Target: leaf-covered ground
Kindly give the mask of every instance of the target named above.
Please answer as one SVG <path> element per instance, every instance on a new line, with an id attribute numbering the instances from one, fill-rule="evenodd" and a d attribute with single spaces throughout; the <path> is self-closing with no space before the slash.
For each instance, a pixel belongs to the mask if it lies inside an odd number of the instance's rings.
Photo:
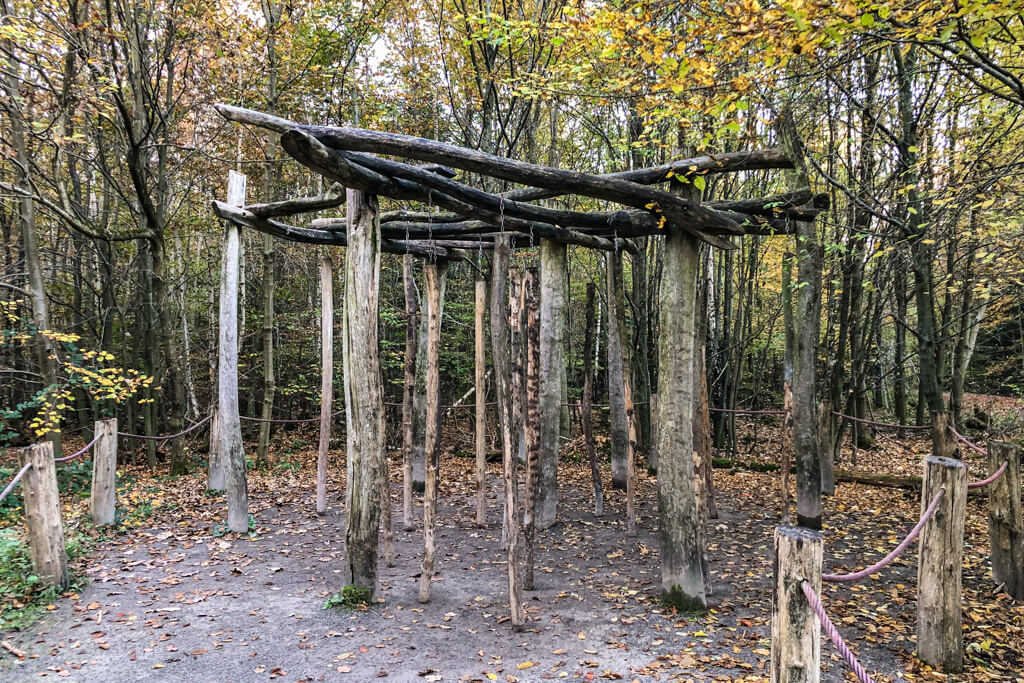
<path id="1" fill-rule="evenodd" d="M 658 564 L 654 479 L 642 480 L 639 534 L 625 535 L 623 494 L 611 490 L 603 519 L 593 517 L 588 467 L 567 458 L 561 469 L 560 524 L 539 536 L 537 590 L 527 594 L 529 630 L 513 634 L 507 620 L 505 557 L 500 547 L 499 471 L 490 469 L 490 527 L 473 526 L 472 460 L 448 453 L 444 459 L 438 542 L 439 569 L 429 605 L 417 604 L 417 578 L 422 550 L 422 533 L 400 531 L 398 463 L 393 459 L 397 564 L 382 570 L 381 602 L 366 610 L 324 609 L 325 600 L 341 589 L 339 574 L 344 536 L 340 479 L 331 481 L 331 507 L 323 518 L 313 512 L 313 452 L 298 450 L 287 455 L 296 466 L 249 475 L 255 531 L 248 535 L 223 534 L 223 500 L 206 495 L 200 474 L 174 479 L 139 476 L 120 492 L 119 505 L 130 511 L 148 505 L 152 516 L 133 515 L 139 525 L 100 543 L 79 562 L 89 581 L 80 593 L 61 598 L 38 624 L 24 632 L 5 634 L 0 676 L 13 681 L 55 677 L 78 681 L 133 680 L 247 681 L 387 680 L 768 680 L 772 532 L 780 517 L 779 474 L 723 470 L 714 472 L 720 518 L 710 521 L 708 555 L 714 583 L 713 610 L 697 619 L 662 607 L 657 600 Z M 913 658 L 916 611 L 916 547 L 874 578 L 852 587 L 825 587 L 823 603 L 878 681 L 945 679 Z M 994 592 L 988 565 L 985 496 L 972 496 L 967 506 L 964 613 L 967 671 L 956 681 L 1024 680 L 1024 606 Z M 826 504 L 826 570 L 843 571 L 864 567 L 890 550 L 919 516 L 917 491 L 843 484 Z M 877 450 L 860 452 L 858 469 L 917 475 L 928 443 L 880 436 Z M 778 463 L 778 430 L 768 421 L 743 426 L 744 458 Z M 851 677 L 827 640 L 822 645 L 826 681 Z M 83 502 L 69 502 L 69 525 L 81 525 Z M 983 475 L 982 465 L 974 463 L 971 478 Z M 344 472 L 340 453 L 331 471 Z"/>

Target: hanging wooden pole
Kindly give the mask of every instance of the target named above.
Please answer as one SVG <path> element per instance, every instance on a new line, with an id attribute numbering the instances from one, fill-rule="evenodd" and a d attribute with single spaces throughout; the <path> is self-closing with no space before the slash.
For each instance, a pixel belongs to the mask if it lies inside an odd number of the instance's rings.
<path id="1" fill-rule="evenodd" d="M 515 468 L 525 459 L 526 453 L 523 413 L 523 404 L 525 388 L 524 378 L 523 315 L 523 303 L 522 271 L 517 267 L 510 267 L 508 277 L 508 333 L 509 361 L 508 370 L 511 414 L 510 419 L 510 427 L 513 437 Z M 518 525 L 518 516 L 507 514 L 507 507 L 503 519 L 501 543 L 507 547 L 510 531 L 509 521 L 514 520 Z M 513 490 L 518 506 L 518 478 Z M 512 474 L 518 477 L 516 468 Z"/>
<path id="2" fill-rule="evenodd" d="M 583 355 L 584 361 L 584 381 L 581 410 L 584 439 L 586 444 L 591 471 L 594 494 L 594 513 L 597 518 L 603 515 L 603 487 L 600 468 L 592 433 L 592 401 L 594 372 L 593 368 L 595 333 L 595 308 L 596 286 L 592 281 L 586 284 L 586 318 Z"/>
<path id="3" fill-rule="evenodd" d="M 347 238 L 345 286 L 343 364 L 346 405 L 347 468 L 346 505 L 346 562 L 343 573 L 345 583 L 369 591 L 371 601 L 377 590 L 381 489 L 379 482 L 384 463 L 383 397 L 378 339 L 379 319 L 378 307 L 380 264 L 380 236 L 377 197 L 349 189 L 346 196 Z"/>
<path id="4" fill-rule="evenodd" d="M 321 402 L 316 487 L 316 511 L 319 516 L 325 514 L 327 507 L 327 483 L 329 450 L 331 435 L 331 417 L 333 410 L 333 378 L 334 372 L 333 339 L 333 262 L 329 253 L 324 253 L 320 260 L 321 317 Z"/>
<path id="5" fill-rule="evenodd" d="M 799 527 L 780 526 L 776 528 L 774 537 L 775 559 L 775 577 L 771 621 L 771 683 L 817 683 L 820 679 L 820 622 L 803 592 L 801 584 L 807 580 L 816 593 L 821 592 L 821 571 L 823 556 L 821 532 Z"/>
<path id="6" fill-rule="evenodd" d="M 406 343 L 405 350 L 402 419 L 403 448 L 402 452 L 403 474 L 403 528 L 408 531 L 414 529 L 413 514 L 413 459 L 414 437 L 414 405 L 417 345 L 418 318 L 416 289 L 413 268 L 413 256 L 407 253 L 403 258 L 403 278 L 405 301 L 406 327 Z"/>
<path id="7" fill-rule="evenodd" d="M 230 531 L 241 533 L 248 531 L 248 506 L 245 456 L 240 427 L 238 391 L 238 318 L 240 234 L 237 225 L 226 220 L 221 280 L 219 323 L 218 406 L 218 457 L 224 470 L 228 513 L 227 526 Z M 228 204 L 242 206 L 245 200 L 246 176 L 230 170 L 228 188 Z M 217 482 L 211 479 L 209 487 L 217 491 Z"/>
<path id="8" fill-rule="evenodd" d="M 486 373 L 485 325 L 486 283 L 481 275 L 475 281 L 475 383 L 475 476 L 477 492 L 476 501 L 476 524 L 481 527 L 486 525 Z"/>
<path id="9" fill-rule="evenodd" d="M 435 521 L 437 497 L 440 413 L 439 402 L 439 360 L 441 313 L 440 281 L 447 262 L 427 263 L 424 268 L 428 315 L 428 323 L 426 383 L 426 417 L 425 462 L 426 469 L 424 499 L 424 553 L 419 588 L 419 603 L 428 603 L 435 556 Z"/>
<path id="10" fill-rule="evenodd" d="M 989 524 L 991 561 L 993 580 L 1008 594 L 1018 600 L 1024 600 L 1024 515 L 1022 511 L 1020 468 L 1021 464 L 1021 451 L 1018 446 L 1004 442 L 990 442 L 988 447 L 989 470 L 992 475 L 1007 463 L 1005 473 L 987 487 L 989 495 Z"/>
<path id="11" fill-rule="evenodd" d="M 67 587 L 69 582 L 68 565 L 52 441 L 47 441 L 17 450 L 20 467 L 30 465 L 21 482 L 29 546 L 34 574 L 41 578 L 45 584 L 63 589 Z"/>
<path id="12" fill-rule="evenodd" d="M 540 457 L 542 449 L 539 375 L 541 363 L 538 277 L 535 267 L 525 271 L 524 284 L 527 319 L 525 423 L 527 458 L 523 519 L 524 539 L 524 555 L 523 590 L 534 590 L 534 542 L 538 507 L 541 501 L 538 495 Z"/>
<path id="13" fill-rule="evenodd" d="M 562 421 L 562 381 L 565 375 L 565 325 L 567 292 L 566 269 L 567 246 L 563 243 L 544 238 L 541 242 L 540 256 L 539 369 L 539 421 L 540 436 L 536 488 L 536 527 L 543 530 L 551 527 L 556 522 L 558 497 L 558 466 Z"/>
<path id="14" fill-rule="evenodd" d="M 608 318 L 608 329 L 607 360 L 611 461 L 612 489 L 624 490 L 628 489 L 628 420 L 625 402 L 625 387 L 624 382 L 626 365 L 623 359 L 623 349 L 619 322 L 623 315 L 623 301 L 619 296 L 621 289 L 617 288 L 615 273 L 617 261 L 621 273 L 621 256 L 619 252 L 607 254 L 606 261 L 606 291 Z"/>
<path id="15" fill-rule="evenodd" d="M 504 524 L 509 531 L 506 546 L 506 555 L 511 623 L 514 630 L 521 630 L 524 623 L 520 577 L 518 569 L 518 531 L 515 522 L 517 518 L 516 473 L 517 457 L 513 444 L 514 434 L 512 422 L 512 392 L 509 374 L 509 328 L 506 287 L 509 262 L 510 238 L 504 235 L 495 237 L 495 245 L 492 263 L 491 294 L 491 326 L 492 358 L 500 420 L 505 501 Z"/>
<path id="16" fill-rule="evenodd" d="M 917 634 L 918 656 L 922 661 L 946 673 L 954 673 L 962 670 L 963 648 L 962 617 L 962 570 L 964 519 L 967 494 L 967 471 L 963 462 L 949 458 L 927 455 L 922 488 L 922 514 L 941 489 L 945 491 L 932 518 L 924 525 L 919 539 Z"/>
<path id="17" fill-rule="evenodd" d="M 100 526 L 113 524 L 115 520 L 116 494 L 117 433 L 117 418 L 95 421 L 95 433 L 98 438 L 92 453 L 92 482 L 90 500 L 90 510 L 94 525 Z"/>

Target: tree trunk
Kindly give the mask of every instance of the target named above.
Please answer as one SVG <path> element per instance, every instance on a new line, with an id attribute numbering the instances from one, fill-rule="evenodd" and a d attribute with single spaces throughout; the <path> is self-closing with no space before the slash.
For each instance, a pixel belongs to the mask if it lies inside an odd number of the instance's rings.
<path id="1" fill-rule="evenodd" d="M 540 440 L 538 457 L 535 525 L 542 530 L 551 527 L 556 521 L 558 497 L 558 481 L 557 474 L 560 445 L 560 416 L 562 405 L 562 378 L 565 372 L 566 258 L 566 245 L 552 240 L 541 240 L 540 266 L 539 375 L 539 417 Z"/>
<path id="2" fill-rule="evenodd" d="M 379 324 L 378 302 L 380 267 L 380 230 L 377 215 L 377 197 L 354 190 L 346 190 L 347 236 L 344 320 L 344 362 L 347 451 L 346 522 L 346 565 L 343 571 L 344 583 L 370 591 L 370 600 L 376 595 L 378 568 L 378 543 L 381 489 L 379 485 L 380 472 L 384 468 L 383 413 L 378 334 Z"/>

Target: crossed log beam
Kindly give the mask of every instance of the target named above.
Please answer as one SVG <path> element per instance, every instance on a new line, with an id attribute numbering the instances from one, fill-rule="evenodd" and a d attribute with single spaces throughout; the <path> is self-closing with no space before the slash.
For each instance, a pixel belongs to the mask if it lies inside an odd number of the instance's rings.
<path id="1" fill-rule="evenodd" d="M 452 257 L 450 250 L 492 249 L 497 235 L 509 235 L 516 246 L 530 246 L 544 238 L 601 250 L 636 250 L 628 238 L 682 230 L 715 247 L 733 249 L 729 236 L 745 234 L 789 234 L 792 220 L 810 220 L 827 205 L 827 195 L 813 195 L 808 189 L 756 199 L 696 203 L 648 185 L 698 173 L 714 173 L 793 166 L 780 149 L 728 153 L 680 160 L 662 166 L 601 175 L 594 175 L 535 165 L 417 137 L 351 128 L 302 125 L 261 112 L 218 104 L 217 111 L 226 119 L 280 133 L 282 147 L 294 159 L 336 184 L 326 194 L 240 208 L 213 201 L 215 213 L 240 225 L 292 241 L 345 246 L 345 220 L 333 218 L 315 219 L 306 227 L 293 226 L 274 219 L 336 208 L 344 202 L 343 186 L 399 200 L 407 200 L 438 207 L 445 212 L 394 211 L 381 214 L 381 250 L 435 259 Z M 570 193 L 625 205 L 627 210 L 588 212 L 556 209 L 528 202 Z M 456 181 L 451 167 L 530 186 L 495 195 Z M 377 154 L 397 156 L 429 163 L 420 167 L 384 158 Z"/>

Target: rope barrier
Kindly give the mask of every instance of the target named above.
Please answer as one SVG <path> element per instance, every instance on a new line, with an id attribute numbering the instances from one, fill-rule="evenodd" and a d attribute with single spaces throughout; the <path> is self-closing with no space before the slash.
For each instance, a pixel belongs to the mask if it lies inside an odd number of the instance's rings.
<path id="1" fill-rule="evenodd" d="M 982 455 L 986 455 L 986 450 L 970 441 L 956 430 L 951 424 L 949 427 L 950 431 L 956 439 L 958 441 L 965 445 L 976 453 Z"/>
<path id="2" fill-rule="evenodd" d="M 31 463 L 26 463 L 7 486 L 0 495 L 0 500 L 2 502 L 24 475 L 31 467 Z"/>
<path id="3" fill-rule="evenodd" d="M 176 434 L 163 436 L 151 436 L 120 432 L 116 432 L 119 436 L 131 438 L 161 442 L 169 440 L 183 436 L 193 431 L 210 420 L 212 416 L 208 416 L 182 431 Z"/>
<path id="4" fill-rule="evenodd" d="M 987 478 L 976 482 L 968 482 L 967 487 L 971 489 L 981 488 L 990 484 L 997 480 L 1001 476 L 1004 474 L 1008 467 L 1009 463 L 1008 461 L 1004 461 L 1004 462 L 997 470 L 997 471 Z"/>
<path id="5" fill-rule="evenodd" d="M 742 409 L 709 408 L 709 412 L 715 412 L 732 414 L 755 415 L 785 415 L 787 411 L 779 409 L 754 410 Z"/>
<path id="6" fill-rule="evenodd" d="M 872 679 L 854 655 L 824 610 L 819 597 L 807 581 L 802 581 L 801 588 L 813 610 L 819 618 L 822 626 L 841 656 L 853 672 L 860 683 L 873 683 Z"/>
<path id="7" fill-rule="evenodd" d="M 267 419 L 244 416 L 239 416 L 240 420 L 245 421 L 262 423 L 285 424 L 294 424 L 316 422 L 322 420 L 319 416 L 311 418 L 301 419 Z M 343 413 L 344 409 L 331 413 L 332 418 Z"/>
<path id="8" fill-rule="evenodd" d="M 67 462 L 76 459 L 88 451 L 100 439 L 99 435 L 96 435 L 91 441 L 80 450 L 73 454 L 72 455 L 59 458 L 54 458 L 54 462 L 59 463 Z"/>
<path id="9" fill-rule="evenodd" d="M 822 582 L 841 583 L 854 582 L 871 575 L 884 568 L 901 555 L 918 536 L 924 525 L 934 514 L 940 500 L 945 493 L 945 487 L 942 487 L 932 500 L 921 518 L 904 539 L 896 548 L 878 562 L 862 570 L 848 574 L 826 574 L 822 576 Z"/>
<path id="10" fill-rule="evenodd" d="M 885 423 L 856 417 L 838 412 L 833 410 L 831 414 L 855 422 L 857 422 L 881 428 L 885 428 L 909 430 L 928 430 L 932 427 L 925 425 L 904 425 L 892 423 Z"/>

